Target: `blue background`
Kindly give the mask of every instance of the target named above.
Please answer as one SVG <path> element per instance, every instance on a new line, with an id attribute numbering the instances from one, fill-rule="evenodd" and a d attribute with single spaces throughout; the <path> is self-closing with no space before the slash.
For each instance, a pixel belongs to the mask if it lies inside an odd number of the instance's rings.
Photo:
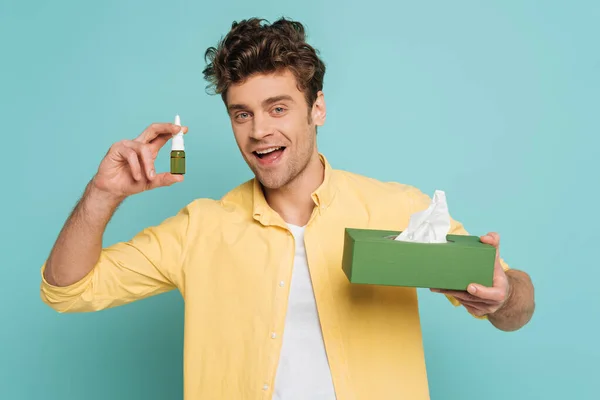
<path id="1" fill-rule="evenodd" d="M 131 197 L 116 213 L 105 235 L 105 244 L 127 239 L 146 226 L 158 223 L 197 197 L 217 197 L 252 176 L 238 152 L 220 97 L 207 96 L 202 75 L 204 50 L 226 33 L 232 21 L 256 15 L 273 20 L 283 14 L 306 23 L 310 42 L 319 49 L 328 67 L 325 81 L 328 121 L 319 132 L 319 148 L 334 166 L 378 178 L 412 184 L 431 195 L 435 189 L 446 190 L 451 213 L 475 235 L 497 230 L 501 235 L 501 253 L 511 266 L 530 272 L 536 287 L 537 311 L 530 325 L 518 332 L 505 334 L 453 307 L 440 295 L 420 290 L 421 314 L 432 399 L 593 399 L 599 391 L 598 288 L 600 266 L 594 248 L 598 238 L 598 145 L 600 5 L 591 1 L 418 2 L 373 0 L 357 2 L 305 0 L 288 5 L 280 1 L 193 2 L 189 0 L 149 1 L 3 1 L 0 9 L 2 154 L 0 257 L 0 399 L 174 399 L 182 397 L 182 364 L 183 302 L 176 291 L 102 313 L 61 316 L 40 302 L 38 272 L 66 218 L 111 143 L 136 136 L 152 121 L 171 121 L 178 112 L 190 130 L 186 140 L 188 171 L 185 183 Z M 168 145 L 156 161 L 165 171 L 168 167 Z"/>

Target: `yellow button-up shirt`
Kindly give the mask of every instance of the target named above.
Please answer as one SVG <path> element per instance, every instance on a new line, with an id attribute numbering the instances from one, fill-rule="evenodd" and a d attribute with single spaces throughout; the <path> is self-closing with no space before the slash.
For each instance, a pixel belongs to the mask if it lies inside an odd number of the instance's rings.
<path id="1" fill-rule="evenodd" d="M 197 199 L 157 226 L 146 228 L 129 241 L 118 243 L 104 249 L 95 268 L 80 281 L 67 287 L 54 287 L 43 279 L 44 263 L 42 270 L 41 294 L 43 301 L 59 312 L 90 312 L 116 306 L 178 288 L 185 301 L 184 358 L 184 395 L 186 399 L 271 399 L 283 334 L 295 249 L 294 239 L 285 222 L 266 202 L 258 182 L 252 179 L 235 188 L 219 200 Z M 429 206 L 431 199 L 412 186 L 379 181 L 345 171 L 333 169 L 321 154 L 325 168 L 324 181 L 312 195 L 315 206 L 305 231 L 305 247 L 327 355 L 338 400 L 406 399 L 417 400 L 429 399 L 416 288 L 350 284 L 341 268 L 344 228 L 353 227 L 402 231 L 408 224 L 410 215 Z M 452 218 L 451 234 L 467 234 L 462 225 Z"/>

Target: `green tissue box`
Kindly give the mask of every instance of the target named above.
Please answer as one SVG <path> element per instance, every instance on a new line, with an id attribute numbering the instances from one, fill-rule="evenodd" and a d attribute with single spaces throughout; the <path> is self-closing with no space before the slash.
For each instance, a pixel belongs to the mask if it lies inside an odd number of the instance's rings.
<path id="1" fill-rule="evenodd" d="M 469 283 L 478 283 L 487 287 L 492 287 L 495 259 L 495 247 L 481 242 L 479 236 L 447 235 L 447 243 L 420 243 L 397 241 L 393 239 L 401 232 L 380 230 L 346 228 L 345 233 L 342 266 L 344 272 L 351 283 L 396 286 L 466 290 Z"/>

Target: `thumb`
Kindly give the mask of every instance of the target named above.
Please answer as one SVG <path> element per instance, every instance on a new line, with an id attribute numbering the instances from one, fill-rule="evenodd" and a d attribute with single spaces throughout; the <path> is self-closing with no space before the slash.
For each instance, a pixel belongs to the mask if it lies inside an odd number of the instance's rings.
<path id="1" fill-rule="evenodd" d="M 161 187 L 170 186 L 175 183 L 182 182 L 184 179 L 183 175 L 167 173 L 161 173 L 156 175 L 156 176 L 150 183 L 150 189 Z"/>

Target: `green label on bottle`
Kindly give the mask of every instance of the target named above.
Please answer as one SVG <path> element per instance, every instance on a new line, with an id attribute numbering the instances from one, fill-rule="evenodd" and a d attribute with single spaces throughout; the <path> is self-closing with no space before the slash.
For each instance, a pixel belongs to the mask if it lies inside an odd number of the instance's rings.
<path id="1" fill-rule="evenodd" d="M 185 174 L 185 153 L 182 151 L 172 151 L 171 154 L 171 162 L 170 166 L 172 175 L 173 174 Z"/>

